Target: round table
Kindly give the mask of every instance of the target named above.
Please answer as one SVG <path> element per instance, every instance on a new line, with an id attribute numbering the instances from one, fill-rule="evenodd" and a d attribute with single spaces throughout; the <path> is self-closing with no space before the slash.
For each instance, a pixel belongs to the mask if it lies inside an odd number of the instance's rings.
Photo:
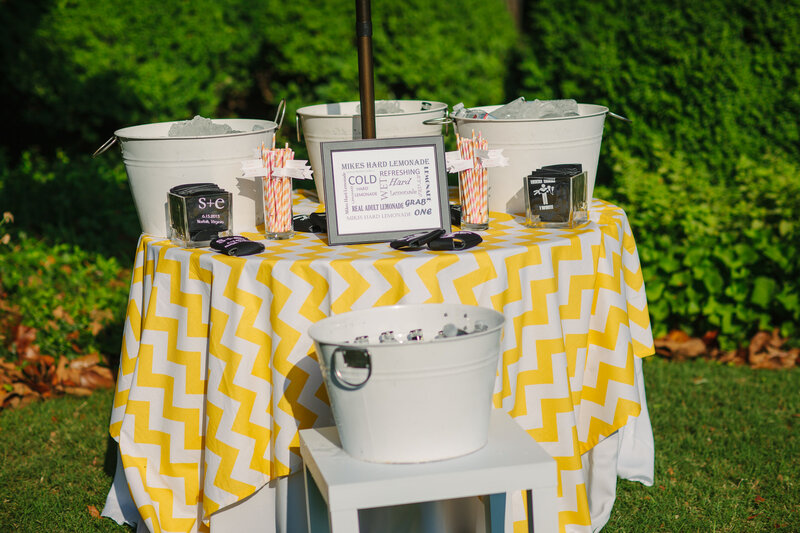
<path id="1" fill-rule="evenodd" d="M 508 413 L 557 460 L 559 476 L 559 522 L 567 531 L 589 531 L 609 519 L 617 475 L 651 484 L 653 464 L 652 434 L 646 408 L 640 359 L 654 352 L 643 278 L 634 239 L 624 210 L 595 198 L 587 225 L 574 229 L 529 229 L 519 217 L 493 212 L 481 245 L 461 252 L 395 251 L 387 243 L 328 246 L 324 234 L 299 233 L 285 241 L 266 241 L 263 254 L 234 258 L 205 249 L 182 249 L 165 240 L 143 235 L 136 250 L 110 433 L 119 444 L 122 473 L 111 490 L 105 513 L 120 521 L 126 493 L 118 484 L 126 482 L 138 514 L 151 531 L 203 531 L 213 517 L 272 482 L 300 470 L 298 430 L 334 423 L 307 327 L 323 317 L 352 310 L 407 303 L 450 302 L 486 306 L 505 313 L 506 321 L 493 401 L 495 407 Z M 299 194 L 294 213 L 312 211 L 319 206 Z M 510 499 L 514 518 L 524 521 L 522 494 Z M 276 519 L 278 531 L 287 527 L 284 519 Z M 257 240 L 264 235 L 244 234 Z"/>

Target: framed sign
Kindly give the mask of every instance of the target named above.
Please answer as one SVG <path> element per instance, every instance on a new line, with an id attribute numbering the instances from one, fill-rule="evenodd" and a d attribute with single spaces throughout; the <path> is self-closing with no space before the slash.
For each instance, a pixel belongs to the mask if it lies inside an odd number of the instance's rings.
<path id="1" fill-rule="evenodd" d="M 390 241 L 415 232 L 437 229 L 450 230 L 450 222 L 443 140 L 440 136 L 321 142 L 328 239 L 329 245 Z"/>

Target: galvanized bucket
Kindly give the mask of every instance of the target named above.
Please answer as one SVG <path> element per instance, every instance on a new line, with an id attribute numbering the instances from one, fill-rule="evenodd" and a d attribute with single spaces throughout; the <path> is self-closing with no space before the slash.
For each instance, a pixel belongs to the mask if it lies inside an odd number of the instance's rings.
<path id="1" fill-rule="evenodd" d="M 258 178 L 243 177 L 242 161 L 255 158 L 256 151 L 263 142 L 269 146 L 278 125 L 273 121 L 252 119 L 214 119 L 214 123 L 227 125 L 240 133 L 200 136 L 168 137 L 170 127 L 180 121 L 145 124 L 119 129 L 94 155 L 104 152 L 115 142 L 119 143 L 142 232 L 159 237 L 169 237 L 167 205 L 167 193 L 173 186 L 195 182 L 213 182 L 233 195 L 232 206 L 233 210 L 232 223 L 234 232 L 255 232 L 257 225 L 263 223 L 263 196 Z"/>
<path id="2" fill-rule="evenodd" d="M 414 463 L 446 459 L 474 452 L 486 444 L 499 356 L 504 316 L 492 309 L 458 304 L 420 304 L 383 307 L 345 313 L 323 319 L 310 327 L 308 333 L 315 343 L 319 362 L 344 450 L 356 459 L 384 463 Z M 439 339 L 433 339 L 449 325 L 467 333 Z M 379 337 L 389 329 L 403 342 L 379 343 Z M 421 336 L 421 340 L 408 341 L 409 336 Z M 367 342 L 354 343 L 358 336 Z"/>
<path id="3" fill-rule="evenodd" d="M 503 155 L 509 159 L 509 166 L 488 168 L 489 210 L 524 216 L 526 211 L 524 195 L 523 178 L 538 168 L 546 165 L 566 163 L 580 163 L 587 174 L 587 200 L 592 198 L 598 165 L 605 118 L 609 111 L 607 107 L 590 104 L 579 104 L 579 116 L 537 119 L 501 119 L 491 120 L 454 117 L 457 134 L 470 138 L 473 132 L 487 139 L 489 149 L 503 149 Z M 501 106 L 482 106 L 475 108 L 490 112 Z"/>
<path id="4" fill-rule="evenodd" d="M 320 203 L 324 203 L 323 169 L 320 146 L 321 142 L 361 139 L 361 118 L 357 113 L 358 101 L 314 105 L 301 108 L 296 111 L 296 120 L 299 142 L 301 129 L 305 141 L 314 178 L 317 193 Z M 445 117 L 447 109 L 447 103 L 417 100 L 397 100 L 402 113 L 376 114 L 376 138 L 388 138 L 441 135 L 442 127 L 441 119 Z"/>

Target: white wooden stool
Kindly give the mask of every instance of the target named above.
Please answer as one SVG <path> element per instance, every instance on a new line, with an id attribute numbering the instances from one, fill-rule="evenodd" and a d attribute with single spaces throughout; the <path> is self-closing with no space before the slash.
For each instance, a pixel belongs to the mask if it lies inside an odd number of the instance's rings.
<path id="1" fill-rule="evenodd" d="M 498 410 L 492 410 L 488 443 L 484 448 L 468 455 L 448 460 L 413 464 L 383 464 L 360 461 L 351 457 L 343 450 L 335 427 L 300 430 L 300 450 L 304 463 L 306 498 L 310 533 L 355 533 L 359 531 L 358 510 L 363 509 L 484 495 L 487 531 L 498 533 L 504 530 L 506 492 L 528 490 L 529 511 L 529 527 L 532 520 L 536 533 L 549 533 L 558 531 L 556 507 L 557 478 L 555 461 L 507 414 Z"/>

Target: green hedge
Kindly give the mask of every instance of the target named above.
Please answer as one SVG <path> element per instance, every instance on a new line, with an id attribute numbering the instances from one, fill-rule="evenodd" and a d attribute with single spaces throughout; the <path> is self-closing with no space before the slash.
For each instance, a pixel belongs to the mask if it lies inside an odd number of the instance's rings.
<path id="1" fill-rule="evenodd" d="M 537 1 L 527 3 L 526 31 L 529 43 L 519 60 L 513 91 L 532 97 L 565 97 L 603 105 L 634 120 L 631 131 L 618 128 L 608 131 L 604 142 L 646 159 L 651 170 L 661 165 L 656 147 L 662 143 L 670 152 L 691 155 L 690 164 L 703 163 L 719 175 L 735 173 L 740 153 L 755 159 L 765 152 L 783 153 L 791 160 L 800 160 L 800 30 L 800 3 L 796 0 L 721 0 L 664 2 L 660 0 L 578 0 L 569 3 Z"/>
<path id="2" fill-rule="evenodd" d="M 372 17 L 374 29 L 373 47 L 376 99 L 433 99 L 453 105 L 464 99 L 473 103 L 500 102 L 504 97 L 504 79 L 507 61 L 517 39 L 513 24 L 502 0 L 455 2 L 431 2 L 427 0 L 411 0 L 403 2 L 372 2 Z M 284 12 L 284 23 L 271 27 L 267 37 L 270 49 L 261 61 L 271 76 L 273 90 L 294 102 L 306 104 L 359 99 L 354 3 L 331 0 L 312 2 L 287 2 L 271 0 L 269 10 Z"/>
<path id="3" fill-rule="evenodd" d="M 744 344 L 758 331 L 779 327 L 783 335 L 797 338 L 800 334 L 800 224 L 796 216 L 800 209 L 800 166 L 773 158 L 754 160 L 744 154 L 737 159 L 732 177 L 720 179 L 716 172 L 695 163 L 689 157 L 661 151 L 657 145 L 654 150 L 663 164 L 655 171 L 648 170 L 646 161 L 620 152 L 613 152 L 617 188 L 607 193 L 625 207 L 632 223 L 643 268 L 654 334 L 659 337 L 673 327 L 699 335 L 709 331 L 718 331 L 722 348 L 729 349 Z"/>
<path id="4" fill-rule="evenodd" d="M 11 228 L 44 238 L 52 243 L 70 243 L 88 252 L 98 253 L 128 262 L 133 256 L 137 240 L 141 231 L 120 154 L 109 154 L 93 159 L 87 154 L 71 154 L 59 149 L 50 157 L 29 151 L 23 152 L 15 165 L 0 152 L 0 211 L 11 211 L 16 219 Z"/>
<path id="5" fill-rule="evenodd" d="M 0 342 L 0 359 L 17 360 L 14 327 L 19 323 L 36 330 L 36 344 L 43 355 L 74 357 L 90 353 L 103 353 L 114 359 L 118 356 L 130 276 L 130 271 L 121 267 L 115 259 L 84 251 L 77 247 L 65 244 L 53 244 L 15 231 L 10 244 L 0 244 Z"/>
<path id="6" fill-rule="evenodd" d="M 96 147 L 117 128 L 137 123 L 190 118 L 192 113 L 213 114 L 224 100 L 234 101 L 250 87 L 249 66 L 259 52 L 263 28 L 242 22 L 247 20 L 246 3 L 256 8 L 256 2 L 204 0 L 188 2 L 156 2 L 151 0 L 33 1 L 5 3 L 0 13 L 0 23 L 6 30 L 0 38 L 0 46 L 5 56 L 0 69 L 4 82 L 0 95 L 4 101 L 16 101 L 23 105 L 11 110 L 12 118 L 18 120 L 21 146 L 77 146 L 84 150 Z"/>
<path id="7" fill-rule="evenodd" d="M 18 104 L 7 110 L 17 129 L 16 151 L 32 146 L 73 146 L 85 151 L 95 148 L 119 127 L 150 122 L 185 119 L 197 114 L 215 117 L 238 115 L 273 118 L 280 98 L 289 100 L 289 119 L 301 105 L 359 99 L 354 3 L 346 0 L 266 0 L 200 0 L 172 2 L 149 0 L 86 0 L 5 2 L 0 14 L 2 60 L 0 64 L 0 100 Z M 400 3 L 375 2 L 373 8 L 376 98 L 441 99 L 451 105 L 462 99 L 499 101 L 503 95 L 505 63 L 517 37 L 502 0 L 460 3 L 410 0 Z"/>
<path id="8" fill-rule="evenodd" d="M 545 98 L 561 97 L 602 104 L 634 120 L 631 126 L 608 121 L 604 135 L 597 194 L 623 206 L 630 216 L 644 270 L 654 333 L 659 336 L 676 327 L 698 336 L 715 329 L 724 348 L 744 343 L 758 330 L 780 327 L 784 335 L 800 336 L 800 228 L 796 215 L 800 206 L 800 124 L 800 2 L 725 0 L 667 3 L 656 0 L 581 0 L 565 4 L 539 1 L 526 4 L 525 40 L 510 78 L 509 95 Z"/>
<path id="9" fill-rule="evenodd" d="M 112 361 L 118 357 L 130 277 L 128 266 L 133 258 L 140 229 L 121 164 L 109 158 L 92 159 L 87 155 L 69 156 L 59 150 L 52 158 L 25 152 L 16 166 L 0 157 L 0 197 L 11 202 L 3 201 L 0 213 L 7 211 L 13 213 L 13 222 L 0 223 L 0 239 L 6 232 L 11 239 L 6 243 L 0 240 L 0 359 L 17 360 L 14 329 L 18 323 L 36 330 L 36 342 L 42 354 L 72 358 L 95 352 L 109 356 Z"/>

